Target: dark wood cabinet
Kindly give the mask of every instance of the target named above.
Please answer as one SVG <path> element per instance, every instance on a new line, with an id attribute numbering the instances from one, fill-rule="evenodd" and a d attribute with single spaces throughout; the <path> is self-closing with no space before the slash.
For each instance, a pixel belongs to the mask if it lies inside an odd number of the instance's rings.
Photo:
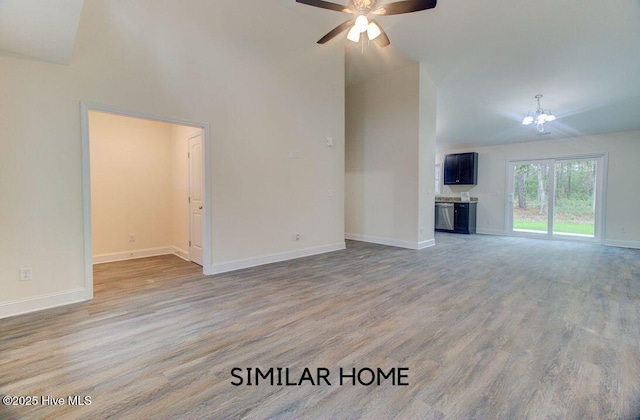
<path id="1" fill-rule="evenodd" d="M 478 158 L 478 154 L 474 152 L 469 153 L 451 154 L 445 156 L 444 165 L 444 185 L 476 185 L 477 181 L 478 167 L 477 168 Z"/>
<path id="2" fill-rule="evenodd" d="M 477 203 L 454 203 L 454 232 L 469 234 L 476 233 L 476 223 Z"/>

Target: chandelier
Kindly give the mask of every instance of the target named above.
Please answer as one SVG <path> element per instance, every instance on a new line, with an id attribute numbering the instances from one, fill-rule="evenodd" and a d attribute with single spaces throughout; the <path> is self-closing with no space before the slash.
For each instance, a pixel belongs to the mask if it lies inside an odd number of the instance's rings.
<path id="1" fill-rule="evenodd" d="M 539 132 L 544 132 L 544 123 L 553 121 L 557 118 L 548 110 L 544 110 L 540 104 L 540 99 L 544 96 L 541 94 L 537 94 L 535 97 L 537 101 L 538 107 L 535 112 L 529 111 L 522 121 L 522 125 L 529 125 L 535 122 L 536 127 Z"/>

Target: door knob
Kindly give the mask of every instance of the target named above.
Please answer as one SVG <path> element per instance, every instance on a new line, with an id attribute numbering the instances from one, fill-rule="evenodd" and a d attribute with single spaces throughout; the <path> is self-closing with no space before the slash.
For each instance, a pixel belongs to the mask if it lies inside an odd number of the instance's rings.
<path id="1" fill-rule="evenodd" d="M 199 210 L 202 210 L 204 208 L 201 206 L 199 206 Z"/>

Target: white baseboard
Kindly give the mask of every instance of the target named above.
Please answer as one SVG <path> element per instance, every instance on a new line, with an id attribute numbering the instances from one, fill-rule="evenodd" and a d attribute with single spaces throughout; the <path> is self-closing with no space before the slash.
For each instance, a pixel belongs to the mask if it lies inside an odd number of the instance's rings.
<path id="1" fill-rule="evenodd" d="M 430 239 L 430 240 L 418 242 L 418 250 L 420 250 L 435 246 L 435 244 L 436 246 L 435 239 Z"/>
<path id="2" fill-rule="evenodd" d="M 0 304 L 0 319 L 56 307 L 86 301 L 93 298 L 92 293 L 85 289 L 76 289 L 68 291 L 30 298 L 27 298 Z"/>
<path id="3" fill-rule="evenodd" d="M 96 264 L 106 263 L 133 259 L 172 254 L 174 253 L 176 248 L 172 246 L 162 247 L 118 252 L 114 253 L 95 255 L 93 257 L 93 263 Z"/>
<path id="4" fill-rule="evenodd" d="M 435 245 L 435 240 L 431 240 L 419 242 L 405 241 L 388 238 L 377 237 L 373 236 L 356 234 L 350 233 L 346 233 L 345 236 L 346 239 L 358 241 L 362 242 L 366 242 L 389 246 L 404 248 L 415 250 L 423 249 Z"/>
<path id="5" fill-rule="evenodd" d="M 181 258 L 186 261 L 190 262 L 190 256 L 189 252 L 182 249 L 174 246 L 173 249 L 173 254 Z"/>
<path id="6" fill-rule="evenodd" d="M 290 260 L 320 254 L 346 249 L 346 244 L 343 242 L 329 245 L 284 252 L 276 254 L 272 254 L 254 258 L 218 263 L 214 263 L 211 267 L 209 274 L 219 274 L 242 269 L 278 262 Z"/>
<path id="7" fill-rule="evenodd" d="M 481 228 L 483 229 L 478 228 L 476 231 L 477 234 L 491 235 L 500 236 L 505 236 L 507 235 L 505 231 L 494 229 L 487 229 Z"/>
<path id="8" fill-rule="evenodd" d="M 640 249 L 640 242 L 638 241 L 613 240 L 605 240 L 605 245 L 609 246 L 627 248 Z"/>

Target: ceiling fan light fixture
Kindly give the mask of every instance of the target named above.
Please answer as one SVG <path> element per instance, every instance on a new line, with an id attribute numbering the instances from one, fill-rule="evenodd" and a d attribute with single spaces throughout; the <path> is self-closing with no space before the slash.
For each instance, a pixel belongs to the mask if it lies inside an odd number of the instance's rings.
<path id="1" fill-rule="evenodd" d="M 298 3 L 319 8 L 350 14 L 351 18 L 334 28 L 317 41 L 318 44 L 325 44 L 343 32 L 348 30 L 347 38 L 355 43 L 365 39 L 361 34 L 367 32 L 368 39 L 375 42 L 378 47 L 383 48 L 390 44 L 388 36 L 379 24 L 370 20 L 368 16 L 399 15 L 436 8 L 437 0 L 384 0 L 384 7 L 377 7 L 376 0 L 347 0 L 347 5 L 336 3 L 330 0 L 294 0 Z"/>
<path id="2" fill-rule="evenodd" d="M 367 33 L 369 40 L 373 40 L 377 38 L 381 34 L 381 30 L 379 26 L 375 23 L 374 22 L 370 22 L 367 29 Z"/>
<path id="3" fill-rule="evenodd" d="M 369 21 L 365 15 L 359 15 L 356 19 L 354 27 L 361 33 L 367 31 L 369 25 Z"/>
<path id="4" fill-rule="evenodd" d="M 360 40 L 361 33 L 356 26 L 353 26 L 349 31 L 347 37 L 347 39 L 353 42 L 359 42 Z"/>

